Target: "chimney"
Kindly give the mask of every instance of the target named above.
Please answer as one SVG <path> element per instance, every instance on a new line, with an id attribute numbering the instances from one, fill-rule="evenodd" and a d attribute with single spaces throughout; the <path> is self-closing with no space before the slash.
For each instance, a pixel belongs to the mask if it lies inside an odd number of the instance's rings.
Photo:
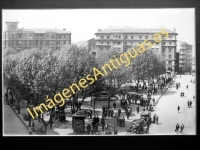
<path id="1" fill-rule="evenodd" d="M 66 28 L 63 28 L 64 31 L 66 31 Z"/>
<path id="2" fill-rule="evenodd" d="M 174 27 L 173 32 L 177 33 L 176 32 L 176 29 Z"/>
<path id="3" fill-rule="evenodd" d="M 103 31 L 100 29 L 98 29 L 98 32 Z"/>

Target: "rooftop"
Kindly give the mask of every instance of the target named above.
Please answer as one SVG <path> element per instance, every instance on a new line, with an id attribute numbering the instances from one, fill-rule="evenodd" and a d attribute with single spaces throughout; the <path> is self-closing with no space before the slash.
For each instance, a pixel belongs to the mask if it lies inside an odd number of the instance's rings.
<path id="1" fill-rule="evenodd" d="M 28 32 L 35 33 L 67 33 L 71 34 L 71 32 L 69 31 L 64 30 L 60 29 L 18 29 L 19 32 L 23 32 L 24 33 L 25 32 L 30 33 Z"/>
<path id="2" fill-rule="evenodd" d="M 152 33 L 159 32 L 162 30 L 160 29 L 140 29 L 134 28 L 136 29 L 132 28 L 107 28 L 103 30 L 100 30 L 96 33 L 94 34 L 103 33 Z M 165 29 L 166 32 L 174 34 L 178 34 L 177 33 L 168 29 Z"/>

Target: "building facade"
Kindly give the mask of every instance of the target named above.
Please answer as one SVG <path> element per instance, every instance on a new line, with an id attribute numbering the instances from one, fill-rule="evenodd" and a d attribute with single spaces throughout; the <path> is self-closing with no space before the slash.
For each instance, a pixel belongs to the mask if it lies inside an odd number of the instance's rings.
<path id="1" fill-rule="evenodd" d="M 42 49 L 44 48 L 59 49 L 64 46 L 67 45 L 71 44 L 71 32 L 67 31 L 66 30 L 66 29 L 26 29 L 23 28 L 21 29 L 18 28 L 18 22 L 5 22 L 6 24 L 6 30 L 4 33 L 4 44 L 3 42 L 4 48 L 12 47 L 11 48 L 18 50 L 28 49 L 35 48 Z"/>
<path id="2" fill-rule="evenodd" d="M 145 39 L 148 39 L 148 41 L 153 43 L 154 42 L 153 35 L 156 33 L 161 31 L 161 29 L 132 29 L 134 28 L 124 29 L 108 28 L 103 30 L 99 29 L 97 33 L 95 33 L 96 37 L 96 46 L 95 51 L 97 54 L 97 56 L 101 55 L 101 53 L 105 51 L 114 50 L 120 53 L 122 53 L 126 51 L 135 45 L 141 43 L 143 43 Z M 175 64 L 177 40 L 176 36 L 178 35 L 175 30 L 173 31 L 166 29 L 164 30 L 169 33 L 167 34 L 169 35 L 167 39 L 162 38 L 162 42 L 158 43 L 155 46 L 151 47 L 158 53 L 162 54 L 166 61 L 166 70 L 170 70 L 174 71 L 175 69 Z"/>
<path id="3" fill-rule="evenodd" d="M 191 72 L 192 70 L 192 45 L 189 44 L 185 42 L 179 41 L 177 41 L 177 52 L 179 52 L 179 72 L 182 73 L 187 72 Z"/>

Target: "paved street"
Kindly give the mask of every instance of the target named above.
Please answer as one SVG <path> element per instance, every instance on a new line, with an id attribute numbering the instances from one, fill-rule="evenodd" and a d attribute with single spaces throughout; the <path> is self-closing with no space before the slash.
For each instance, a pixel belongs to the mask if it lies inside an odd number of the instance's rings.
<path id="1" fill-rule="evenodd" d="M 26 127 L 21 121 L 19 118 L 12 109 L 9 105 L 4 105 L 4 135 L 8 136 L 11 135 L 28 135 L 28 131 Z"/>
<path id="2" fill-rule="evenodd" d="M 195 116 L 196 116 L 195 112 L 195 108 L 196 102 L 193 101 L 193 97 L 194 96 L 196 91 L 195 90 L 196 88 L 194 83 L 190 83 L 190 80 L 195 77 L 189 75 L 181 75 L 181 79 L 180 76 L 177 76 L 176 82 L 180 82 L 180 87 L 177 91 L 174 83 L 172 86 L 161 98 L 155 109 L 156 110 L 152 113 L 152 117 L 156 113 L 159 117 L 159 123 L 158 125 L 152 124 L 150 128 L 149 134 L 176 134 L 175 131 L 175 127 L 178 122 L 180 124 L 178 125 L 184 124 L 185 128 L 184 129 L 183 134 L 194 134 L 196 133 L 195 129 L 196 125 L 196 121 Z M 192 100 L 193 102 L 192 104 L 192 108 L 188 108 L 187 103 L 188 100 Z M 185 92 L 185 96 L 181 98 L 179 93 L 184 91 Z M 177 110 L 178 104 L 180 107 L 180 112 L 179 114 Z M 187 90 L 185 85 L 189 85 L 189 89 Z"/>

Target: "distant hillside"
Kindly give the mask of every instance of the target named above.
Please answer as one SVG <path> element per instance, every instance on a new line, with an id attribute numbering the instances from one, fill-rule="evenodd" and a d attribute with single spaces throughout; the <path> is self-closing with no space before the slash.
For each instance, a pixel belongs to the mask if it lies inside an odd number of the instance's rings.
<path id="1" fill-rule="evenodd" d="M 88 41 L 80 41 L 74 44 L 77 44 L 75 45 L 82 46 L 88 46 Z"/>

